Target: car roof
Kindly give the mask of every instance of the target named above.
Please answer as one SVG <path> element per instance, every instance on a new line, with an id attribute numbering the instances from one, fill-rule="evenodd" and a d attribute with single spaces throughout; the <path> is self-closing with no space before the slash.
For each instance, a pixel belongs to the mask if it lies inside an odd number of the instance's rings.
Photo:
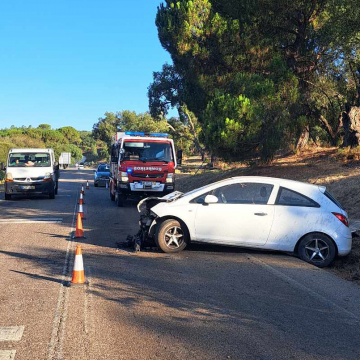
<path id="1" fill-rule="evenodd" d="M 318 185 L 300 181 L 292 180 L 288 179 L 271 177 L 261 176 L 238 176 L 236 177 L 229 178 L 239 181 L 243 181 L 242 180 L 247 182 L 252 181 L 258 182 L 262 181 L 267 182 L 265 181 L 270 181 L 275 184 L 280 184 L 280 183 L 285 186 L 286 183 L 289 186 L 303 185 L 304 186 L 314 187 L 318 188 L 320 186 Z"/>
<path id="2" fill-rule="evenodd" d="M 54 150 L 50 148 L 13 148 L 9 150 L 12 154 L 13 152 L 15 153 L 19 152 L 28 153 L 32 153 L 47 152 L 51 152 Z"/>
<path id="3" fill-rule="evenodd" d="M 232 177 L 217 181 L 218 182 L 211 183 L 197 189 L 199 190 L 205 188 L 211 187 L 215 185 L 226 184 L 231 184 L 231 183 L 244 181 L 245 182 L 254 182 L 269 183 L 274 184 L 291 189 L 296 190 L 301 190 L 299 189 L 310 191 L 319 190 L 325 193 L 326 187 L 308 183 L 292 180 L 287 179 L 270 177 L 258 176 L 235 176 L 237 177 Z"/>

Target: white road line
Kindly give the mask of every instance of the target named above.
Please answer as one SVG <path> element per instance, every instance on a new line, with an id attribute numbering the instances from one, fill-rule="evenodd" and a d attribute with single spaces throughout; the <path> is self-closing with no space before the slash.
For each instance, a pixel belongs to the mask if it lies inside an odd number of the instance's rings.
<path id="1" fill-rule="evenodd" d="M 22 337 L 24 330 L 25 327 L 23 326 L 11 326 L 7 327 L 0 327 L 0 341 L 20 341 Z"/>
<path id="2" fill-rule="evenodd" d="M 257 263 L 267 269 L 275 275 L 284 281 L 292 285 L 293 287 L 305 292 L 306 292 L 320 301 L 331 306 L 335 308 L 340 312 L 342 312 L 346 314 L 355 321 L 359 322 L 360 320 L 358 316 L 352 312 L 338 305 L 329 299 L 323 296 L 309 288 L 292 278 L 285 274 L 258 258 L 252 255 L 248 254 L 247 255 L 252 261 Z"/>
<path id="3" fill-rule="evenodd" d="M 14 360 L 15 358 L 16 350 L 0 350 L 0 360 Z"/>
<path id="4" fill-rule="evenodd" d="M 62 195 L 56 195 L 56 197 L 72 197 L 72 195 L 60 194 Z"/>
<path id="5" fill-rule="evenodd" d="M 50 343 L 49 344 L 48 356 L 48 360 L 52 360 L 56 359 L 61 360 L 62 358 L 62 345 L 65 333 L 65 325 L 67 316 L 68 306 L 69 288 L 65 285 L 65 281 L 68 276 L 69 270 L 71 265 L 70 256 L 70 250 L 72 250 L 74 243 L 71 237 L 71 235 L 75 229 L 74 227 L 77 210 L 77 204 L 78 196 L 76 198 L 73 215 L 71 230 L 69 235 L 69 239 L 62 273 L 61 282 L 59 293 L 57 306 L 54 319 Z"/>
<path id="6" fill-rule="evenodd" d="M 0 224 L 19 224 L 19 223 L 23 224 L 42 223 L 60 223 L 64 220 L 61 218 L 18 218 L 14 219 L 0 219 Z"/>

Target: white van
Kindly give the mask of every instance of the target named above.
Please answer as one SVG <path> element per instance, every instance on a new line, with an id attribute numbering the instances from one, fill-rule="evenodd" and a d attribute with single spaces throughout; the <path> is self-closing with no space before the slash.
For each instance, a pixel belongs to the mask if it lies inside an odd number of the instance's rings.
<path id="1" fill-rule="evenodd" d="M 11 149 L 9 152 L 6 167 L 2 162 L 1 166 L 2 170 L 6 170 L 5 179 L 5 199 L 10 200 L 12 195 L 41 194 L 48 194 L 50 199 L 54 199 L 58 191 L 59 165 L 55 162 L 55 158 L 53 149 Z"/>

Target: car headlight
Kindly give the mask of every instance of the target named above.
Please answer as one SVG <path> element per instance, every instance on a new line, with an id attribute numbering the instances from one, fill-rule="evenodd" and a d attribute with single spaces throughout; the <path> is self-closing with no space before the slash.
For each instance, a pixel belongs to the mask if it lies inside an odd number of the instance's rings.
<path id="1" fill-rule="evenodd" d="M 168 175 L 167 173 L 166 182 L 167 183 L 172 183 L 174 180 L 174 173 L 169 173 Z"/>
<path id="2" fill-rule="evenodd" d="M 5 181 L 8 182 L 13 182 L 13 177 L 11 173 L 6 173 L 6 177 Z"/>
<path id="3" fill-rule="evenodd" d="M 121 172 L 121 182 L 127 182 L 129 181 L 128 174 L 127 172 Z"/>

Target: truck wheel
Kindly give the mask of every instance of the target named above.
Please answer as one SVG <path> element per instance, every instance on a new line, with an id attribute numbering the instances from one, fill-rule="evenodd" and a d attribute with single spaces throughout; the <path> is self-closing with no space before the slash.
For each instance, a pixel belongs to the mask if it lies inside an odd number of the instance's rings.
<path id="1" fill-rule="evenodd" d="M 160 250 L 166 253 L 176 253 L 184 250 L 187 245 L 188 240 L 187 237 L 187 230 L 183 229 L 178 221 L 174 219 L 168 219 L 159 225 L 156 234 L 155 238 L 156 244 Z"/>
<path id="2" fill-rule="evenodd" d="M 123 194 L 116 192 L 115 198 L 116 204 L 119 207 L 124 207 L 125 196 Z"/>
<path id="3" fill-rule="evenodd" d="M 9 194 L 5 193 L 5 200 L 11 200 L 11 194 Z"/>

